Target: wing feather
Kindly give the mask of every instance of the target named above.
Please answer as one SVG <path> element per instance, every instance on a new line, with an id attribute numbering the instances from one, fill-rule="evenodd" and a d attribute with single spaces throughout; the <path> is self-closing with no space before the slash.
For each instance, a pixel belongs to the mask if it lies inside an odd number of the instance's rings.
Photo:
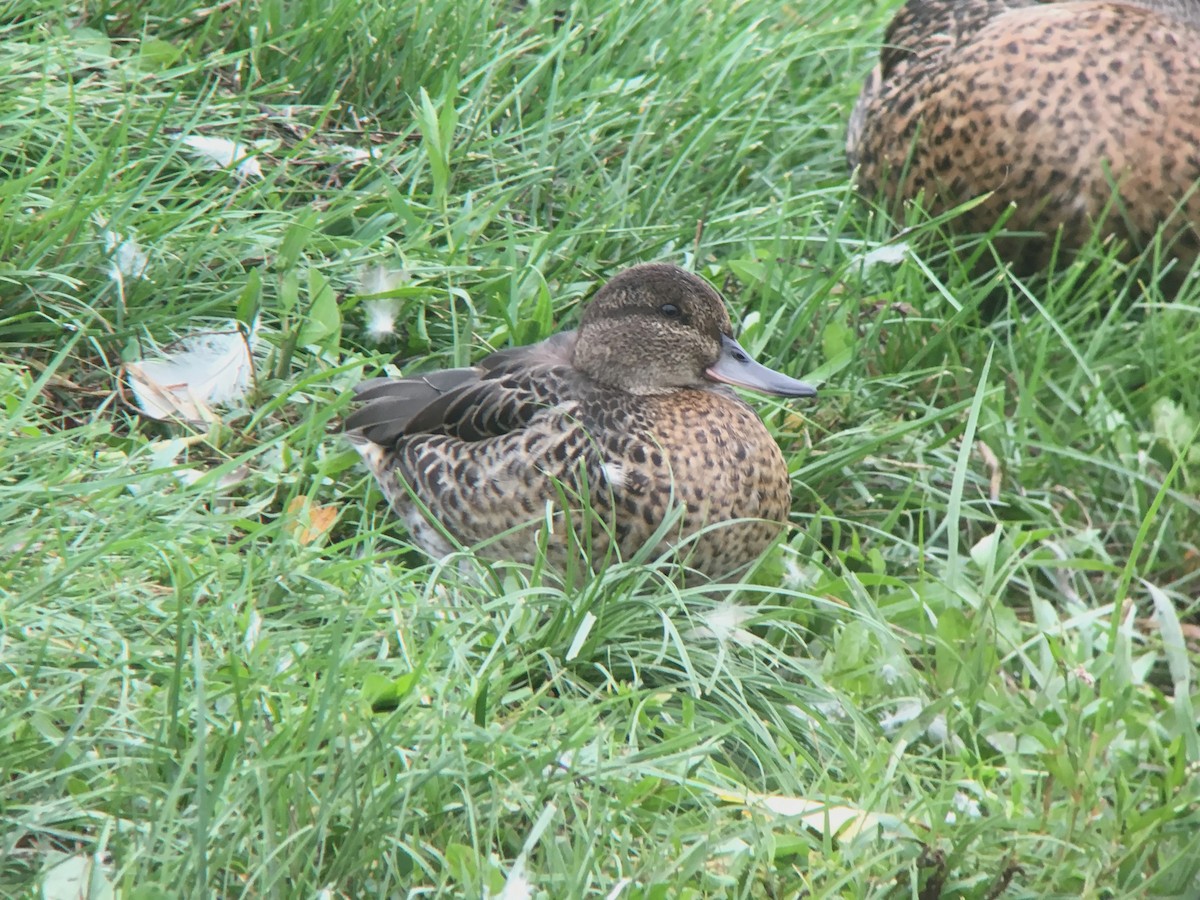
<path id="1" fill-rule="evenodd" d="M 376 378 L 363 382 L 356 390 L 356 399 L 364 404 L 346 419 L 345 428 L 352 437 L 391 447 L 402 437 L 417 434 L 442 434 L 466 441 L 480 441 L 526 427 L 539 411 L 557 404 L 580 376 L 570 365 L 570 351 L 574 344 L 574 332 L 563 332 L 539 344 L 495 352 L 475 367 L 443 370 L 399 378 Z"/>

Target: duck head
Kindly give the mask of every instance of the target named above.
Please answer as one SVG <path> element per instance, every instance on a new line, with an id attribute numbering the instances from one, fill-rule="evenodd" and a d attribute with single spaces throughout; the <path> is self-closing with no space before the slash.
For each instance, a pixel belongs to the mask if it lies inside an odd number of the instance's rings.
<path id="1" fill-rule="evenodd" d="M 660 394 L 687 387 L 695 388 L 721 382 L 765 393 L 787 397 L 812 397 L 817 393 L 814 387 L 757 363 L 733 337 L 731 321 L 720 294 L 703 279 L 671 264 L 649 263 L 624 270 L 605 284 L 584 310 L 572 359 L 576 368 L 600 384 L 637 394 Z"/>

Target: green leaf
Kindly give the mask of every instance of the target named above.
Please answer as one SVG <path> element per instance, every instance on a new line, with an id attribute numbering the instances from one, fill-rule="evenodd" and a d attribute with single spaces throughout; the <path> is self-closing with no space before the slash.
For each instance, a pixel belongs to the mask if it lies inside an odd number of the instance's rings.
<path id="1" fill-rule="evenodd" d="M 247 273 L 247 281 L 239 296 L 236 315 L 237 320 L 248 327 L 252 327 L 258 317 L 261 304 L 262 284 L 261 269 L 253 268 Z"/>
<path id="2" fill-rule="evenodd" d="M 1195 762 L 1200 759 L 1200 735 L 1197 731 L 1197 721 L 1191 701 L 1192 665 L 1181 623 L 1175 606 L 1170 597 L 1159 587 L 1143 579 L 1143 585 L 1151 597 L 1163 646 L 1163 654 L 1167 662 L 1172 682 L 1178 735 L 1184 740 L 1189 760 Z"/>
<path id="3" fill-rule="evenodd" d="M 516 325 L 514 332 L 515 343 L 520 344 L 532 343 L 548 337 L 554 330 L 554 317 L 553 298 L 549 288 L 540 272 L 531 269 L 528 277 L 537 278 L 536 295 L 532 314 L 522 318 Z"/>
<path id="4" fill-rule="evenodd" d="M 289 225 L 279 246 L 274 263 L 277 269 L 286 272 L 296 265 L 300 258 L 302 252 L 312 239 L 314 232 L 318 225 L 318 216 L 314 211 L 308 210 L 296 216 L 293 222 Z"/>
<path id="5" fill-rule="evenodd" d="M 335 345 L 337 340 L 330 341 L 330 338 L 340 338 L 341 318 L 336 295 L 328 280 L 315 268 L 310 268 L 308 274 L 308 292 L 311 303 L 308 316 L 299 334 L 299 344 L 303 346 L 314 344 L 326 344 Z"/>
<path id="6" fill-rule="evenodd" d="M 285 316 L 289 315 L 298 305 L 299 293 L 299 274 L 294 270 L 288 270 L 281 276 L 278 291 L 278 299 L 281 313 Z"/>
<path id="7" fill-rule="evenodd" d="M 444 854 L 447 867 L 453 879 L 461 886 L 470 886 L 477 883 L 480 875 L 480 861 L 478 853 L 471 846 L 460 843 L 451 843 L 446 848 Z"/>
<path id="8" fill-rule="evenodd" d="M 814 377 L 822 377 L 841 370 L 852 361 L 857 343 L 857 339 L 853 330 L 843 322 L 832 321 L 823 328 L 821 334 L 822 350 L 825 361 L 818 371 L 821 375 L 814 373 Z"/>
<path id="9" fill-rule="evenodd" d="M 363 680 L 362 695 L 369 704 L 394 703 L 402 698 L 412 690 L 416 683 L 416 672 L 409 672 L 395 679 L 376 673 L 368 673 Z"/>
<path id="10" fill-rule="evenodd" d="M 761 286 L 766 281 L 766 267 L 760 262 L 754 259 L 739 259 L 737 260 L 730 260 L 727 264 L 730 271 L 744 284 L 751 287 Z"/>
<path id="11" fill-rule="evenodd" d="M 98 30 L 88 27 L 80 27 L 70 30 L 71 37 L 77 48 L 84 54 L 93 58 L 104 60 L 112 59 L 112 43 L 108 36 Z"/>
<path id="12" fill-rule="evenodd" d="M 142 41 L 138 48 L 137 65 L 145 71 L 161 71 L 167 69 L 176 63 L 183 56 L 183 51 L 169 42 L 158 38 L 149 38 Z"/>
<path id="13" fill-rule="evenodd" d="M 429 165 L 433 184 L 432 196 L 434 200 L 444 204 L 450 177 L 450 145 L 457 122 L 457 114 L 449 100 L 440 113 L 424 88 L 420 88 L 419 107 L 417 111 L 417 123 L 422 135 L 422 142 Z"/>

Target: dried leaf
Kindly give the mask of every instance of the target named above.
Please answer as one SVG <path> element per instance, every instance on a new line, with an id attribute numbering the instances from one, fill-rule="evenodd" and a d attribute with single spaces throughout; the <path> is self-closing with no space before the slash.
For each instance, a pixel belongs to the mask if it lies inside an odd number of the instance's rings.
<path id="1" fill-rule="evenodd" d="M 42 897 L 46 900 L 108 900 L 115 895 L 104 868 L 95 857 L 85 854 L 75 854 L 66 857 L 56 864 L 45 873 L 42 883 Z"/>
<path id="2" fill-rule="evenodd" d="M 1003 476 L 1003 471 L 1000 461 L 994 452 L 986 442 L 978 440 L 976 446 L 989 472 L 989 498 L 991 502 L 999 502 Z"/>
<path id="3" fill-rule="evenodd" d="M 729 802 L 742 803 L 777 816 L 796 819 L 806 827 L 821 834 L 828 833 L 841 839 L 851 839 L 865 832 L 883 834 L 893 837 L 912 837 L 913 833 L 908 824 L 896 816 L 872 812 L 847 805 L 795 796 L 749 793 L 743 796 L 730 792 L 718 791 L 718 797 Z"/>
<path id="4" fill-rule="evenodd" d="M 309 497 L 302 495 L 293 499 L 287 508 L 287 512 L 294 517 L 287 525 L 288 531 L 292 533 L 300 544 L 308 545 L 327 532 L 332 527 L 337 515 L 337 508 L 333 506 L 323 506 L 309 505 Z"/>

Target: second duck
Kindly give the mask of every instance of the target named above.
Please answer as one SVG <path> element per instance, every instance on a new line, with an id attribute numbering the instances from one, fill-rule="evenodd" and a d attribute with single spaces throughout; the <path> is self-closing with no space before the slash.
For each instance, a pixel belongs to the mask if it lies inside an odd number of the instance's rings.
<path id="1" fill-rule="evenodd" d="M 1082 246 L 1096 229 L 1127 242 L 1126 258 L 1147 246 L 1161 227 L 1166 255 L 1175 256 L 1186 272 L 1200 251 L 1200 0 L 1048 0 L 909 0 L 890 23 L 879 59 L 852 114 L 847 143 L 849 163 L 857 169 L 859 187 L 869 197 L 881 197 L 890 209 L 924 192 L 926 207 L 937 214 L 992 191 L 992 196 L 951 224 L 965 232 L 989 232 L 1012 204 L 1005 230 L 1041 236 L 997 242 L 1003 257 L 1025 273 L 1045 267 L 1053 253 L 1056 232 L 1067 251 Z"/>

